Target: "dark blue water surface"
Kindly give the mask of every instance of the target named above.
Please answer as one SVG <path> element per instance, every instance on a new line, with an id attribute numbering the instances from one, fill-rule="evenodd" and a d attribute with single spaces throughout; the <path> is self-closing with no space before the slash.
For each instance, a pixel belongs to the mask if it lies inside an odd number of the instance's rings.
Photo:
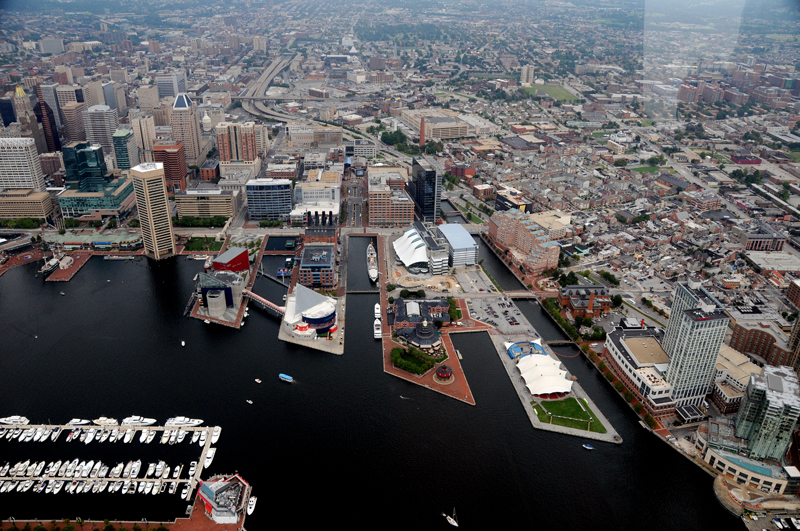
<path id="1" fill-rule="evenodd" d="M 477 403 L 472 407 L 383 373 L 380 345 L 372 336 L 373 295 L 348 295 L 346 350 L 340 357 L 277 341 L 278 321 L 253 307 L 242 331 L 181 317 L 201 262 L 179 258 L 159 263 L 104 261 L 94 257 L 70 283 L 45 283 L 35 276 L 35 265 L 17 268 L 0 278 L 0 372 L 4 381 L 0 415 L 24 414 L 34 422 L 65 422 L 71 418 L 149 416 L 160 420 L 180 414 L 224 427 L 215 459 L 207 474 L 238 472 L 253 485 L 260 502 L 246 524 L 250 531 L 344 524 L 353 529 L 449 529 L 440 512 L 456 507 L 461 526 L 468 529 L 721 529 L 734 523 L 712 495 L 712 479 L 637 425 L 635 416 L 623 407 L 581 358 L 569 358 L 568 365 L 626 441 L 623 445 L 597 444 L 594 453 L 581 449 L 582 440 L 533 430 L 486 333 L 462 334 L 454 338 Z M 50 495 L 29 493 L 0 494 L 0 518 L 70 518 L 158 520 L 182 516 L 187 504 L 174 495 L 69 494 Z M 63 437 L 56 443 L 0 442 L 0 462 L 21 460 L 100 459 L 112 465 L 119 461 L 164 459 L 172 466 L 199 458 L 198 445 L 66 444 Z M 253 289 L 274 301 L 281 301 L 285 287 L 261 277 Z M 275 270 L 284 258 L 269 257 L 264 269 Z M 278 381 L 280 371 L 296 377 L 294 386 Z M 360 245 L 351 247 L 356 265 L 362 262 Z"/>

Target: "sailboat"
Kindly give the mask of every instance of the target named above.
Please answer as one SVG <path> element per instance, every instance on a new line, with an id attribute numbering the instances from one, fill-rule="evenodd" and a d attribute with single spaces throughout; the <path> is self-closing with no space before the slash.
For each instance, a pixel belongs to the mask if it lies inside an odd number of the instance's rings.
<path id="1" fill-rule="evenodd" d="M 447 513 L 442 513 L 442 514 L 446 519 L 449 524 L 455 527 L 459 527 L 459 525 L 456 518 L 456 512 L 455 508 L 454 508 L 452 517 L 446 514 Z"/>

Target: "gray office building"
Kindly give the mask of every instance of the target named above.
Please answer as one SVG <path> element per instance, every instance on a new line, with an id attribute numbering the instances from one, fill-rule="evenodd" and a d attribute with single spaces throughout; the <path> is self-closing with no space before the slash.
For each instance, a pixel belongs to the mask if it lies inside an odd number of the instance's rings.
<path id="1" fill-rule="evenodd" d="M 283 179 L 261 178 L 248 181 L 246 187 L 249 217 L 252 220 L 265 220 L 276 221 L 289 219 L 292 208 L 292 185 L 290 179 Z"/>

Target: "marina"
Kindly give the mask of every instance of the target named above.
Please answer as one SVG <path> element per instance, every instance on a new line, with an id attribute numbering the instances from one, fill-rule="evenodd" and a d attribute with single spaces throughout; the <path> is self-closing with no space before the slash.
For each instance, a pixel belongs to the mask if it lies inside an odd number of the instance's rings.
<path id="1" fill-rule="evenodd" d="M 202 471 L 210 466 L 217 451 L 213 446 L 219 439 L 223 428 L 202 426 L 202 420 L 177 417 L 169 419 L 164 426 L 154 426 L 155 419 L 134 416 L 124 419 L 121 425 L 114 419 L 102 417 L 93 421 L 75 418 L 65 424 L 30 424 L 27 418 L 20 416 L 0 418 L 0 445 L 15 442 L 56 442 L 63 433 L 66 442 L 87 445 L 91 443 L 129 443 L 149 444 L 155 442 L 160 434 L 160 443 L 173 445 L 199 442 L 201 449 L 198 461 L 192 463 L 188 477 L 180 477 L 185 464 L 176 464 L 171 476 L 164 460 L 153 464 L 140 480 L 138 476 L 142 461 L 128 461 L 126 466 L 121 462 L 113 469 L 97 460 L 83 461 L 75 460 L 51 461 L 21 461 L 13 465 L 0 462 L 0 494 L 13 491 L 26 492 L 36 484 L 35 492 L 59 493 L 62 489 L 68 493 L 110 492 L 134 493 L 141 486 L 140 493 L 147 489 L 147 493 L 158 494 L 168 490 L 173 493 L 179 488 L 185 489 L 183 498 L 188 499 L 199 483 Z"/>

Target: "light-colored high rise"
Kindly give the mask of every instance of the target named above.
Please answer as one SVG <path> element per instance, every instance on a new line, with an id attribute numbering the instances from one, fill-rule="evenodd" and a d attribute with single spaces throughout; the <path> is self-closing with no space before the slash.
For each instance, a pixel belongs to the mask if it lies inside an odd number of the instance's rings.
<path id="1" fill-rule="evenodd" d="M 533 65 L 526 65 L 521 68 L 521 73 L 520 84 L 528 84 L 530 85 L 534 83 L 535 79 L 535 69 Z"/>
<path id="2" fill-rule="evenodd" d="M 155 79 L 160 98 L 167 97 L 174 97 L 181 93 L 185 93 L 187 89 L 186 84 L 186 79 L 185 74 L 181 71 L 177 71 L 167 74 L 166 73 L 156 74 Z"/>
<path id="3" fill-rule="evenodd" d="M 88 106 L 101 105 L 106 105 L 102 81 L 97 81 L 91 81 L 86 84 L 84 88 L 84 94 L 86 102 Z"/>
<path id="4" fill-rule="evenodd" d="M 65 86 L 61 85 L 55 88 L 55 92 L 58 104 L 58 108 L 62 109 L 65 104 L 71 102 L 84 102 L 83 89 L 78 86 Z"/>
<path id="5" fill-rule="evenodd" d="M 145 251 L 146 255 L 157 260 L 175 255 L 176 251 L 163 165 L 160 163 L 151 162 L 140 164 L 130 170 L 130 174 L 133 179 L 138 211 Z"/>
<path id="6" fill-rule="evenodd" d="M 18 86 L 15 91 L 15 95 L 13 100 L 15 109 L 16 121 L 20 123 L 23 129 L 22 134 L 23 137 L 30 137 L 34 139 L 39 154 L 48 153 L 48 148 L 42 124 L 38 122 L 35 114 L 31 105 L 30 99 L 22 87 Z"/>
<path id="7" fill-rule="evenodd" d="M 154 162 L 153 151 L 153 147 L 156 136 L 153 116 L 149 115 L 131 119 L 131 123 L 136 143 L 139 150 L 139 155 L 140 161 Z"/>
<path id="8" fill-rule="evenodd" d="M 89 108 L 82 113 L 86 135 L 86 140 L 91 143 L 96 143 L 102 145 L 105 153 L 114 153 L 113 135 L 119 126 L 119 122 L 116 109 L 112 109 L 106 105 L 97 105 Z"/>
<path id="9" fill-rule="evenodd" d="M 689 280 L 677 284 L 666 332 L 662 345 L 670 360 L 665 377 L 666 381 L 673 385 L 672 397 L 676 403 L 676 407 L 700 407 L 707 393 L 730 318 L 725 312 L 721 303 L 696 280 Z"/>
<path id="10" fill-rule="evenodd" d="M 245 161 L 254 161 L 258 155 L 258 151 L 255 124 L 254 122 L 237 123 L 225 122 L 219 122 L 216 127 L 218 149 L 220 162 Z"/>
<path id="11" fill-rule="evenodd" d="M 69 142 L 86 141 L 86 136 L 83 114 L 87 109 L 87 105 L 83 102 L 80 103 L 72 101 L 64 104 L 61 108 L 62 119 L 64 126 L 64 137 Z"/>
<path id="12" fill-rule="evenodd" d="M 175 101 L 172 107 L 172 133 L 173 139 L 177 142 L 183 142 L 188 165 L 195 165 L 200 157 L 200 144 L 201 138 L 199 118 L 196 112 L 196 107 L 187 94 L 181 93 L 176 96 Z"/>
<path id="13" fill-rule="evenodd" d="M 0 189 L 32 189 L 38 192 L 45 192 L 45 180 L 35 142 L 32 138 L 0 138 Z"/>
<path id="14" fill-rule="evenodd" d="M 137 96 L 140 109 L 153 111 L 152 110 L 159 106 L 160 99 L 157 85 L 153 85 L 149 86 L 142 86 L 137 89 Z"/>

